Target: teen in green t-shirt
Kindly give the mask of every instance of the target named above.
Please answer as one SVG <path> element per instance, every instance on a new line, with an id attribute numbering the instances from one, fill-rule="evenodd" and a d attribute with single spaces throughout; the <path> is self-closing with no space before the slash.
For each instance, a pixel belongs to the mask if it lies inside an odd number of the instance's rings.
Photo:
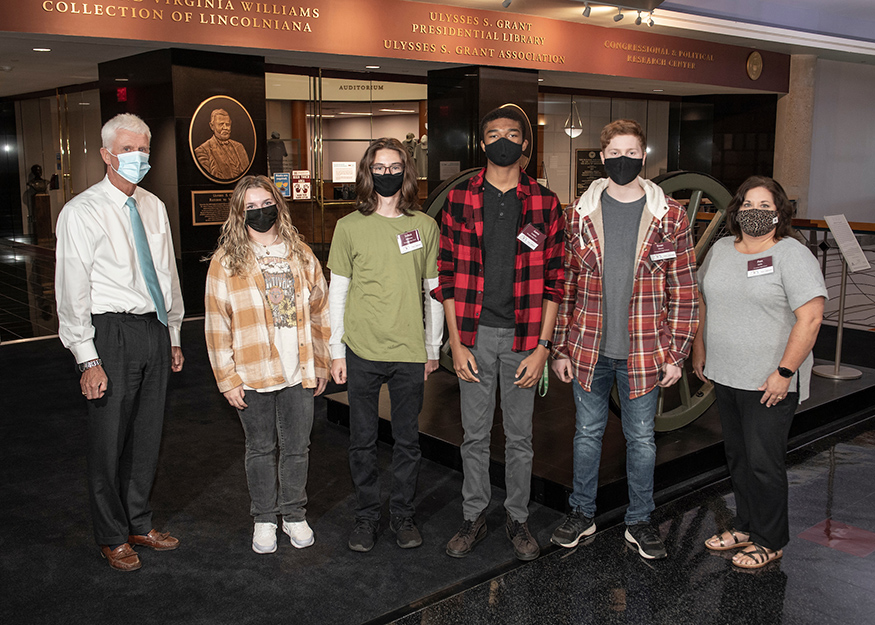
<path id="1" fill-rule="evenodd" d="M 421 411 L 425 378 L 437 368 L 443 324 L 443 307 L 427 294 L 437 286 L 437 260 L 439 234 L 436 222 L 419 210 L 415 165 L 398 139 L 383 138 L 373 141 L 360 162 L 357 178 L 357 211 L 339 220 L 331 245 L 328 266 L 331 271 L 329 303 L 331 325 L 332 377 L 337 384 L 347 383 L 350 407 L 350 467 L 357 498 L 356 520 L 348 543 L 351 550 L 365 552 L 373 548 L 381 510 L 376 448 L 380 387 L 387 382 L 391 401 L 391 421 L 393 437 L 393 488 L 390 500 L 390 526 L 402 548 L 418 547 L 423 541 L 415 523 L 413 502 L 420 461 L 418 416 Z"/>

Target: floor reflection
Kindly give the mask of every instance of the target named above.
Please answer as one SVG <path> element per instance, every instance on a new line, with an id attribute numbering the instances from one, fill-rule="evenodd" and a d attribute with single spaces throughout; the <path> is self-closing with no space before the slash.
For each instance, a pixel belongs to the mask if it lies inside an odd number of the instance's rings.
<path id="1" fill-rule="evenodd" d="M 57 334 L 58 324 L 55 301 L 54 280 L 54 270 L 55 266 L 53 250 L 3 239 L 0 239 L 0 342 L 46 336 Z"/>
<path id="2" fill-rule="evenodd" d="M 822 518 L 826 511 L 870 535 L 875 529 L 875 514 L 871 505 L 875 492 L 871 477 L 875 472 L 875 417 L 789 456 L 791 541 L 782 559 L 756 571 L 739 570 L 730 563 L 733 552 L 709 552 L 702 543 L 731 520 L 734 501 L 727 481 L 703 489 L 657 509 L 654 514 L 670 556 L 663 561 L 645 561 L 623 539 L 623 525 L 604 529 L 573 550 L 545 549 L 542 558 L 399 620 L 397 625 L 492 623 L 506 625 L 540 623 L 563 624 L 710 624 L 714 625 L 856 623 L 871 622 L 875 607 L 871 556 L 854 555 L 807 540 L 804 534 L 831 531 L 834 542 L 838 534 L 846 535 L 848 524 Z M 836 476 L 831 458 L 838 454 L 848 461 L 847 470 Z M 813 518 L 821 522 L 812 527 Z"/>

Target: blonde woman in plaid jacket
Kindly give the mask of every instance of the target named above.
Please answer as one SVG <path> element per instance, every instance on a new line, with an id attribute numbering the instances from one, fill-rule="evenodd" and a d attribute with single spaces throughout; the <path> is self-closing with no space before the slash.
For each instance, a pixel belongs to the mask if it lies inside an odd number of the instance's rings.
<path id="1" fill-rule="evenodd" d="M 205 335 L 210 361 L 220 391 L 238 412 L 246 436 L 245 464 L 254 526 L 252 549 L 259 554 L 273 553 L 277 547 L 277 515 L 282 515 L 282 527 L 296 549 L 312 545 L 315 537 L 305 518 L 309 443 L 313 419 L 313 398 L 325 390 L 330 366 L 327 285 L 320 264 L 292 224 L 289 211 L 277 188 L 264 176 L 247 176 L 239 182 L 230 199 L 230 211 L 208 270 L 205 300 Z"/>

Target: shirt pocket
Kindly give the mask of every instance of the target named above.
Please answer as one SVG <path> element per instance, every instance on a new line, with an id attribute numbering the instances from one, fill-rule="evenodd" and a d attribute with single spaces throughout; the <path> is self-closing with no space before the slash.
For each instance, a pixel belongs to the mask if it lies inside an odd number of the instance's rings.
<path id="1" fill-rule="evenodd" d="M 581 247 L 579 240 L 575 244 L 575 251 L 578 257 L 581 269 L 581 273 L 584 273 L 593 275 L 598 273 L 598 254 L 594 247 L 594 243 L 590 243 L 585 246 Z"/>

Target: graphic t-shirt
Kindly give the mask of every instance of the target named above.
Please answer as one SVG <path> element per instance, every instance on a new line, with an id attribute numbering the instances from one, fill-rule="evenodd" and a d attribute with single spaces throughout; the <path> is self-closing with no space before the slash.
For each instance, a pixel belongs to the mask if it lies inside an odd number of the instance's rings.
<path id="1" fill-rule="evenodd" d="M 287 252 L 285 242 L 270 246 L 254 245 L 258 265 L 263 274 L 265 285 L 264 297 L 266 306 L 272 313 L 275 330 L 274 335 L 274 344 L 280 356 L 287 384 L 258 390 L 264 392 L 279 390 L 287 386 L 294 386 L 301 383 L 302 379 L 298 348 L 297 317 L 294 276 L 286 256 Z"/>

